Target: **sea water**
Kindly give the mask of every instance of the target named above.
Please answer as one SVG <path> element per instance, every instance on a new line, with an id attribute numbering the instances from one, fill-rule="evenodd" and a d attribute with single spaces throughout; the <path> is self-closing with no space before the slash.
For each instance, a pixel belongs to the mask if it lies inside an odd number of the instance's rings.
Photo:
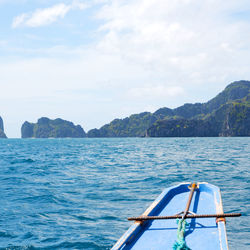
<path id="1" fill-rule="evenodd" d="M 250 249 L 250 239 L 249 235 L 250 227 L 250 176 L 249 172 L 250 152 L 250 137 L 243 138 L 150 138 L 94 139 L 0 139 L 0 249 L 109 249 L 131 224 L 126 217 L 140 215 L 165 188 L 182 182 L 203 181 L 211 183 L 221 188 L 224 212 L 240 212 L 244 215 L 239 218 L 227 218 L 227 229 L 228 241 L 230 249 Z"/>

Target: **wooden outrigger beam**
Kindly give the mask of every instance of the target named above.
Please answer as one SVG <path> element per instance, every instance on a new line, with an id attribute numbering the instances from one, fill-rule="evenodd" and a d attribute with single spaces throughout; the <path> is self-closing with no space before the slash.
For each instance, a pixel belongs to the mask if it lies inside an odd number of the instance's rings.
<path id="1" fill-rule="evenodd" d="M 233 217 L 237 217 L 241 216 L 241 213 L 225 213 L 221 214 L 200 214 L 202 215 L 196 214 L 189 214 L 184 217 L 186 218 L 216 218 Z M 184 216 L 182 215 L 174 215 L 172 216 L 146 216 L 134 217 L 130 217 L 127 219 L 131 221 L 133 220 L 137 221 L 154 220 L 172 219 L 182 218 Z"/>

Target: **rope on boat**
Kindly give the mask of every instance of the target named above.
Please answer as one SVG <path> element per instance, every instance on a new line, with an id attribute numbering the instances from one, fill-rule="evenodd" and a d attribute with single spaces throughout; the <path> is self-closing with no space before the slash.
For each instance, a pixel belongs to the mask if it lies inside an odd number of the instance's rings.
<path id="1" fill-rule="evenodd" d="M 190 225 L 186 222 L 185 218 L 184 220 L 180 219 L 177 219 L 178 228 L 177 233 L 177 240 L 174 244 L 173 246 L 173 250 L 191 250 L 187 245 L 185 241 L 185 230 L 187 225 Z"/>

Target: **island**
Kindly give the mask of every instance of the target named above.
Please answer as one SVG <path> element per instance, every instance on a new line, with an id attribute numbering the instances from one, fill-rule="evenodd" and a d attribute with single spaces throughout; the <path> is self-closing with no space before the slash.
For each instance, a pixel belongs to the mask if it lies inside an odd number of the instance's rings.
<path id="1" fill-rule="evenodd" d="M 27 121 L 24 122 L 21 128 L 21 137 L 24 138 L 78 138 L 82 138 L 86 137 L 86 133 L 80 125 L 74 125 L 72 122 L 68 121 L 58 118 L 54 120 L 52 120 L 46 117 L 41 117 L 43 118 L 38 119 L 37 123 L 31 123 Z"/>
<path id="2" fill-rule="evenodd" d="M 0 115 L 0 138 L 7 138 L 6 134 L 4 132 L 4 126 L 2 117 Z"/>
<path id="3" fill-rule="evenodd" d="M 173 109 L 165 107 L 160 109 L 153 113 L 147 112 L 132 115 L 123 119 L 116 119 L 98 129 L 92 129 L 87 134 L 88 137 L 190 137 L 235 136 L 250 136 L 250 81 L 241 80 L 229 84 L 224 90 L 211 100 L 205 103 L 185 104 L 177 108 Z"/>

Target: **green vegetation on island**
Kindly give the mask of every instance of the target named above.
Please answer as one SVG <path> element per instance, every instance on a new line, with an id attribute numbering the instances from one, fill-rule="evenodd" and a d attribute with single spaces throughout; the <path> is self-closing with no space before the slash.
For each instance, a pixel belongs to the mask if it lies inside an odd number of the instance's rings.
<path id="1" fill-rule="evenodd" d="M 152 137 L 176 137 L 211 136 L 250 136 L 250 81 L 238 81 L 232 83 L 225 88 L 225 90 L 218 94 L 216 97 L 205 103 L 185 104 L 184 105 L 174 109 L 162 108 L 153 113 L 147 112 L 132 115 L 124 119 L 115 119 L 110 123 L 103 126 L 99 129 L 93 129 L 88 132 L 87 137 L 141 137 L 145 136 Z"/>
<path id="2" fill-rule="evenodd" d="M 43 117 L 39 119 L 37 123 L 30 123 L 26 121 L 22 126 L 21 129 L 21 137 L 24 138 L 65 138 L 69 137 L 74 138 L 82 138 L 86 137 L 86 134 L 83 129 L 80 125 L 74 125 L 73 123 L 59 118 L 54 120 L 44 117 Z"/>
<path id="3" fill-rule="evenodd" d="M 0 138 L 7 138 L 6 134 L 4 133 L 4 129 L 3 120 L 1 116 L 0 117 Z"/>

